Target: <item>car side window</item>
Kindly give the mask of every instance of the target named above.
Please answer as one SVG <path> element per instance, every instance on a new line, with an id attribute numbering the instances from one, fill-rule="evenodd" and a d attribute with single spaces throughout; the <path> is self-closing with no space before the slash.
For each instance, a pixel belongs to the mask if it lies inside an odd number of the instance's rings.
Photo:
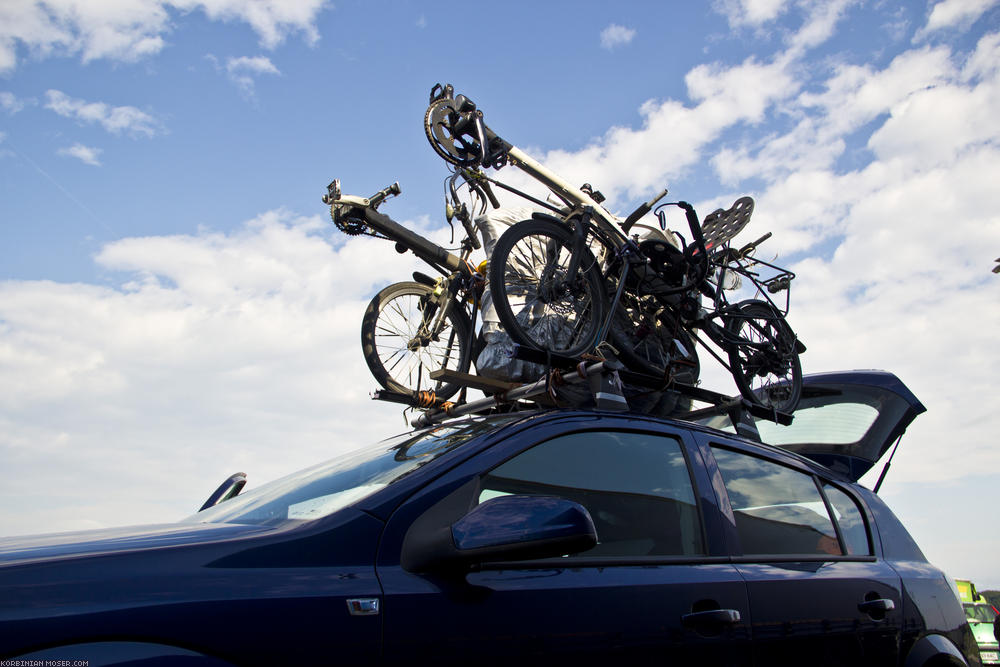
<path id="1" fill-rule="evenodd" d="M 835 519 L 840 529 L 846 551 L 850 555 L 871 555 L 871 548 L 863 516 L 855 501 L 843 491 L 827 482 L 823 487 L 825 493 L 835 514 Z"/>
<path id="2" fill-rule="evenodd" d="M 653 434 L 626 432 L 581 432 L 557 437 L 535 446 L 495 468 L 483 478 L 479 502 L 504 494 L 519 494 L 557 496 L 580 503 L 589 511 L 597 529 L 598 544 L 591 549 L 574 555 L 604 557 L 689 556 L 705 554 L 700 522 L 691 478 L 680 442 L 672 438 Z"/>
<path id="3" fill-rule="evenodd" d="M 825 503 L 812 476 L 803 473 L 762 458 L 713 446 L 713 452 L 723 478 L 732 507 L 742 550 L 745 555 L 842 555 L 840 544 Z"/>

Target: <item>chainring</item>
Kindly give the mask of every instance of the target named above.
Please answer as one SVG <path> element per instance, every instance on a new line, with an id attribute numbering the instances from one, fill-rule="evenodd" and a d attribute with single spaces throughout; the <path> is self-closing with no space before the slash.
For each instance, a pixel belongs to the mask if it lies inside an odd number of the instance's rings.
<path id="1" fill-rule="evenodd" d="M 449 163 L 465 167 L 476 165 L 479 161 L 480 149 L 479 142 L 473 137 L 466 135 L 454 136 L 451 132 L 451 119 L 457 112 L 454 99 L 442 98 L 432 103 L 425 112 L 424 125 L 426 137 L 437 154 Z"/>
<path id="2" fill-rule="evenodd" d="M 345 211 L 341 211 L 341 207 L 334 205 L 330 209 L 330 215 L 336 227 L 345 234 L 351 236 L 355 236 L 365 234 L 373 236 L 377 236 L 375 230 L 371 228 L 363 217 Z"/>

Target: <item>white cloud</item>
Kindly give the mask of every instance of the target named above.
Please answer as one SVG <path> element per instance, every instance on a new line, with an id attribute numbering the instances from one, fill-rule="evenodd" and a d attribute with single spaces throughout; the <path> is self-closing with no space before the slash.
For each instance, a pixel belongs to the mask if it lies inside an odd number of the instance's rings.
<path id="1" fill-rule="evenodd" d="M 101 59 L 131 62 L 159 52 L 165 45 L 164 36 L 186 12 L 203 11 L 211 20 L 238 21 L 248 23 L 259 37 L 262 46 L 271 49 L 281 44 L 290 34 L 301 33 L 309 44 L 319 39 L 314 20 L 327 3 L 323 0 L 119 0 L 113 3 L 82 0 L 8 0 L 0 4 L 0 72 L 11 71 L 17 67 L 20 50 L 38 58 L 79 55 L 84 62 Z"/>
<path id="2" fill-rule="evenodd" d="M 0 91 L 0 108 L 12 115 L 17 113 L 24 109 L 27 105 L 33 103 L 29 100 L 24 100 L 19 98 L 9 91 Z"/>
<path id="3" fill-rule="evenodd" d="M 777 18 L 784 13 L 790 3 L 790 0 L 718 0 L 712 4 L 715 10 L 725 16 L 730 27 L 735 28 L 746 26 L 758 27 Z"/>
<path id="4" fill-rule="evenodd" d="M 823 84 L 824 92 L 816 94 L 803 94 L 799 101 L 805 107 L 819 107 L 823 110 L 824 126 L 836 134 L 846 134 L 873 120 L 918 91 L 942 83 L 955 73 L 950 61 L 951 53 L 946 47 L 931 49 L 927 48 L 904 52 L 894 58 L 886 68 L 877 72 L 868 66 L 843 66 L 836 68 L 834 75 Z"/>
<path id="5" fill-rule="evenodd" d="M 280 71 L 267 56 L 254 56 L 228 57 L 224 66 L 220 63 L 218 57 L 208 53 L 205 57 L 220 74 L 224 74 L 240 91 L 245 98 L 253 100 L 255 95 L 256 76 L 263 74 L 281 75 Z"/>
<path id="6" fill-rule="evenodd" d="M 753 29 L 755 34 L 764 38 L 770 37 L 775 21 L 797 8 L 802 16 L 803 23 L 798 29 L 785 35 L 789 50 L 785 57 L 798 57 L 806 50 L 825 42 L 833 33 L 836 24 L 851 5 L 857 4 L 858 0 L 800 0 L 796 3 L 789 0 L 716 0 L 713 4 L 714 9 L 725 16 L 731 29 L 740 30 L 747 28 Z"/>
<path id="7" fill-rule="evenodd" d="M 279 70 L 274 66 L 270 59 L 264 56 L 251 57 L 244 56 L 236 58 L 228 58 L 226 68 L 228 72 L 236 74 L 246 72 L 259 74 L 264 73 L 280 74 Z"/>
<path id="8" fill-rule="evenodd" d="M 45 107 L 64 117 L 73 118 L 86 123 L 98 123 L 106 130 L 114 134 L 126 133 L 134 137 L 142 135 L 151 137 L 157 133 L 161 127 L 157 120 L 150 115 L 132 106 L 111 106 L 103 102 L 90 102 L 80 99 L 72 98 L 59 90 L 47 90 Z"/>
<path id="9" fill-rule="evenodd" d="M 105 246 L 96 258 L 101 266 L 128 278 L 120 288 L 38 281 L 0 281 L 0 385 L 19 389 L 0 393 L 0 455 L 7 480 L 0 490 L 0 505 L 21 508 L 0 517 L 0 534 L 92 527 L 112 516 L 118 524 L 174 520 L 194 511 L 223 478 L 238 470 L 246 471 L 253 485 L 406 429 L 398 410 L 370 400 L 368 393 L 376 387 L 363 361 L 358 335 L 363 311 L 374 289 L 408 274 L 418 263 L 412 256 L 397 256 L 389 243 L 367 237 L 336 237 L 334 247 L 318 234 L 330 230 L 329 221 L 270 211 L 233 233 L 123 239 Z M 94 499 L 87 503 L 65 502 L 63 494 Z M 120 498 L 146 498 L 149 502 L 120 504 Z M 47 479 L 44 487 L 28 480 Z"/>
<path id="10" fill-rule="evenodd" d="M 90 147 L 77 143 L 69 147 L 62 148 L 57 151 L 58 155 L 73 157 L 80 160 L 86 164 L 94 166 L 100 166 L 99 156 L 103 149 Z"/>
<path id="11" fill-rule="evenodd" d="M 281 75 L 280 71 L 274 66 L 270 59 L 264 56 L 249 57 L 243 56 L 237 58 L 231 57 L 227 60 L 225 70 L 228 77 L 241 91 L 245 96 L 252 97 L 255 91 L 255 75 L 268 74 Z"/>
<path id="12" fill-rule="evenodd" d="M 203 10 L 212 20 L 238 20 L 248 23 L 258 35 L 262 46 L 269 49 L 277 48 L 290 34 L 301 33 L 308 43 L 314 43 L 320 38 L 315 25 L 316 16 L 326 7 L 332 5 L 326 0 L 170 0 L 169 4 L 183 10 Z"/>
<path id="13" fill-rule="evenodd" d="M 600 41 L 601 47 L 609 51 L 619 47 L 630 43 L 635 36 L 636 30 L 612 23 L 602 30 L 600 34 Z"/>
<path id="14" fill-rule="evenodd" d="M 951 28 L 967 28 L 988 10 L 997 4 L 998 0 L 943 0 L 934 5 L 924 27 L 915 35 L 915 40 L 919 40 L 936 31 Z"/>
<path id="15" fill-rule="evenodd" d="M 805 53 L 831 36 L 835 26 L 853 0 L 838 0 L 831 2 L 803 3 L 803 26 L 788 36 L 786 49 L 765 62 L 752 55 L 736 66 L 716 62 L 697 65 L 686 74 L 685 81 L 692 107 L 677 100 L 649 100 L 639 109 L 643 120 L 640 128 L 616 127 L 577 152 L 553 150 L 542 161 L 571 182 L 590 182 L 600 187 L 613 207 L 624 198 L 634 199 L 657 188 L 713 156 L 703 157 L 702 152 L 734 127 L 752 126 L 772 117 L 776 108 L 786 115 L 788 103 L 799 93 L 802 86 L 800 60 Z M 742 150 L 722 147 L 715 150 L 728 151 L 714 161 L 730 180 L 747 171 L 746 162 L 730 160 Z M 739 11 L 753 11 L 758 18 L 785 11 L 785 5 L 775 5 L 765 12 L 765 5 L 749 5 Z M 842 147 L 831 137 L 832 144 L 815 152 L 830 162 Z M 797 159 L 801 165 L 806 156 L 801 155 Z"/>
<path id="16" fill-rule="evenodd" d="M 665 183 L 667 179 L 678 176 L 701 159 L 700 152 L 725 130 L 737 124 L 759 122 L 770 105 L 794 95 L 798 85 L 781 64 L 759 62 L 752 58 L 739 65 L 727 68 L 720 64 L 700 65 L 691 70 L 685 78 L 691 99 L 699 103 L 692 108 L 674 100 L 648 101 L 639 109 L 643 119 L 641 128 L 615 127 L 603 137 L 577 152 L 551 151 L 543 161 L 571 182 L 591 182 L 598 185 L 613 204 L 624 196 L 635 197 Z"/>
<path id="17" fill-rule="evenodd" d="M 806 17 L 802 27 L 791 35 L 788 41 L 789 50 L 785 57 L 800 57 L 804 52 L 825 42 L 833 35 L 836 25 L 851 5 L 856 4 L 860 0 L 820 0 L 816 2 L 804 3 L 806 10 Z"/>

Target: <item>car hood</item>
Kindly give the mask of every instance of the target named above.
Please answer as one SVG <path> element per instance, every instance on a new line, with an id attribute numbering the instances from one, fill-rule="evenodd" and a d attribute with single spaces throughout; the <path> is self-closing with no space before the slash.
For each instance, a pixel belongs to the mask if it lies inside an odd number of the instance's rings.
<path id="1" fill-rule="evenodd" d="M 89 555 L 106 554 L 212 542 L 267 532 L 269 528 L 253 525 L 194 523 L 172 523 L 167 524 L 143 525 L 17 537 L 0 538 L 0 565 L 42 561 Z"/>
<path id="2" fill-rule="evenodd" d="M 790 425 L 784 426 L 762 420 L 756 422 L 762 441 L 806 456 L 856 481 L 871 469 L 901 435 L 914 418 L 927 410 L 898 377 L 889 372 L 867 370 L 812 374 L 804 376 L 802 397 Z"/>

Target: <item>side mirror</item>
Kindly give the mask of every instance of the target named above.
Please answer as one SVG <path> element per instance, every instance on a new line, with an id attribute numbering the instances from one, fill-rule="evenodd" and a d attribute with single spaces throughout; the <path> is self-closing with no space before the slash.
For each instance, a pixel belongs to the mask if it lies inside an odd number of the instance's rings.
<path id="1" fill-rule="evenodd" d="M 415 571 L 466 566 L 487 561 L 509 561 L 560 556 L 585 550 L 597 545 L 597 534 L 592 518 L 582 505 L 562 498 L 545 496 L 508 495 L 491 499 L 477 506 L 448 528 L 432 536 L 424 544 L 423 553 L 406 567 Z"/>

